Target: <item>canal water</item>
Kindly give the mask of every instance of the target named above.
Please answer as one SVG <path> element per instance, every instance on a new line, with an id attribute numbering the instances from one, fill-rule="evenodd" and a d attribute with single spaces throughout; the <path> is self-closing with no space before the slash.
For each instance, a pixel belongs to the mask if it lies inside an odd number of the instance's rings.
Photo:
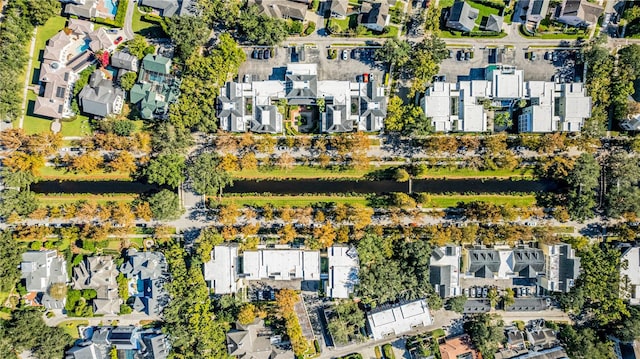
<path id="1" fill-rule="evenodd" d="M 271 193 L 277 195 L 296 195 L 308 193 L 366 193 L 409 192 L 409 182 L 401 183 L 389 180 L 367 181 L 344 180 L 336 181 L 309 179 L 299 179 L 295 180 L 235 180 L 233 186 L 225 188 L 224 193 Z M 497 193 L 520 192 L 541 192 L 558 191 L 558 186 L 554 181 L 539 180 L 535 181 L 527 180 L 473 179 L 423 179 L 412 181 L 412 192 L 445 193 Z M 97 194 L 120 193 L 152 193 L 161 190 L 159 186 L 140 182 L 114 181 L 41 181 L 30 186 L 33 192 L 46 194 L 57 193 L 78 193 Z"/>

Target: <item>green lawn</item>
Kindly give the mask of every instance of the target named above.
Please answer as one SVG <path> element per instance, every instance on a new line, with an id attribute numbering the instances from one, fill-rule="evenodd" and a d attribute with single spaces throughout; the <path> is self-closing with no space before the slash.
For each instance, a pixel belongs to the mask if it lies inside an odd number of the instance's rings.
<path id="1" fill-rule="evenodd" d="M 459 202 L 467 202 L 478 201 L 490 203 L 497 205 L 511 205 L 515 207 L 530 207 L 536 204 L 536 199 L 534 195 L 431 195 L 429 203 L 422 206 L 424 207 L 437 208 L 445 208 L 456 207 Z"/>
<path id="2" fill-rule="evenodd" d="M 35 49 L 34 50 L 34 55 L 32 67 L 34 68 L 29 70 L 29 73 L 31 77 L 31 84 L 38 84 L 37 76 L 33 76 L 37 68 L 39 71 L 41 62 L 40 59 L 41 51 L 44 51 L 47 40 L 64 28 L 67 18 L 57 15 L 51 18 L 43 25 L 37 28 Z"/>
<path id="3" fill-rule="evenodd" d="M 439 7 L 441 8 L 445 8 L 453 6 L 455 0 L 440 0 L 439 3 Z"/>
<path id="4" fill-rule="evenodd" d="M 521 35 L 527 38 L 532 39 L 570 39 L 587 38 L 590 34 L 579 31 L 581 32 L 575 33 L 537 33 L 534 35 L 529 34 L 528 32 L 524 31 L 522 26 L 519 26 L 519 31 Z"/>
<path id="5" fill-rule="evenodd" d="M 342 171 L 331 171 L 331 170 L 318 167 L 302 166 L 296 166 L 290 170 L 277 169 L 269 170 L 246 170 L 231 172 L 231 173 L 234 178 L 253 179 L 266 179 L 273 178 L 277 179 L 292 178 L 320 178 L 324 179 L 347 178 L 361 178 L 372 171 L 380 170 L 390 167 L 388 166 L 379 166 L 381 167 L 370 166 L 370 168 L 362 170 L 351 169 Z"/>
<path id="6" fill-rule="evenodd" d="M 353 14 L 344 19 L 339 19 L 333 18 L 328 21 L 328 25 L 331 24 L 336 24 L 341 28 L 341 32 L 350 29 L 354 30 L 358 27 L 357 14 Z M 361 34 L 356 37 L 370 37 L 389 38 L 393 38 L 398 36 L 399 32 L 399 27 L 392 25 L 388 25 L 389 33 L 377 33 L 372 31 L 368 29 Z M 343 35 L 338 34 L 334 35 L 339 37 Z"/>
<path id="7" fill-rule="evenodd" d="M 132 21 L 132 25 L 133 31 L 137 34 L 147 37 L 152 38 L 163 38 L 167 36 L 162 29 L 160 25 L 155 23 L 149 22 L 143 19 L 143 15 L 138 8 L 137 3 L 134 7 L 134 12 Z"/>
<path id="8" fill-rule="evenodd" d="M 479 10 L 479 14 L 478 18 L 476 22 L 479 26 L 479 21 L 481 21 L 483 17 L 487 17 L 490 15 L 499 15 L 500 11 L 501 10 L 491 7 L 487 6 L 483 4 L 479 3 L 469 0 L 467 0 L 467 2 L 470 6 Z"/>
<path id="9" fill-rule="evenodd" d="M 451 178 L 495 178 L 493 177 L 502 178 L 529 178 L 534 177 L 533 169 L 529 168 L 512 170 L 504 169 L 479 171 L 479 170 L 468 168 L 459 169 L 459 168 L 450 169 L 446 168 L 433 168 L 428 170 L 426 174 L 419 178 L 444 178 L 442 177 Z"/>
<path id="10" fill-rule="evenodd" d="M 90 174 L 67 172 L 63 169 L 54 168 L 54 167 L 45 166 L 40 169 L 40 178 L 44 180 L 70 180 L 81 181 L 86 180 L 90 181 L 107 180 L 124 180 L 126 181 L 131 180 L 129 173 L 96 171 L 95 173 Z"/>
<path id="11" fill-rule="evenodd" d="M 61 323 L 58 327 L 62 329 L 63 329 L 65 333 L 69 334 L 72 338 L 77 339 L 79 338 L 78 327 L 81 326 L 88 326 L 89 322 L 86 320 L 71 320 Z"/>
<path id="12" fill-rule="evenodd" d="M 23 128 L 27 134 L 35 134 L 50 131 L 52 120 L 48 118 L 38 116 L 33 113 L 35 102 L 37 95 L 32 91 L 28 91 L 27 96 L 27 107 L 24 121 Z M 63 137 L 72 136 L 76 137 L 77 136 L 82 137 L 91 134 L 90 127 L 88 121 L 88 117 L 82 115 L 78 115 L 76 120 L 69 122 L 62 121 L 62 126 L 61 133 Z"/>
<path id="13" fill-rule="evenodd" d="M 282 207 L 286 206 L 295 207 L 306 207 L 321 202 L 328 203 L 332 202 L 338 204 L 338 203 L 347 204 L 367 205 L 367 201 L 365 197 L 357 196 L 350 197 L 334 196 L 325 196 L 320 195 L 316 196 L 273 196 L 227 197 L 222 197 L 222 204 L 234 204 L 240 206 L 251 206 L 260 207 L 269 204 L 275 207 Z"/>

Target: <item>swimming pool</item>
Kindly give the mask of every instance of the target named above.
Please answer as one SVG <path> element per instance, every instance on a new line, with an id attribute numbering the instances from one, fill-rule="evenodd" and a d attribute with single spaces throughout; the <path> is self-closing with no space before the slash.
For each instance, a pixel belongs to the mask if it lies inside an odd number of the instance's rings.
<path id="1" fill-rule="evenodd" d="M 116 15 L 117 9 L 117 4 L 118 0 L 102 0 L 104 6 L 108 13 L 114 16 Z"/>
<path id="2" fill-rule="evenodd" d="M 88 49 L 89 49 L 89 41 L 85 41 L 82 45 L 78 46 L 77 50 L 78 54 L 80 54 L 84 52 Z"/>

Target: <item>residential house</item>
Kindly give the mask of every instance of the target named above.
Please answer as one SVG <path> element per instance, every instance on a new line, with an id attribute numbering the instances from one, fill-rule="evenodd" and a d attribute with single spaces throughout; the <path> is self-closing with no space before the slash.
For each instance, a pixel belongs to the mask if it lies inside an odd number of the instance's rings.
<path id="1" fill-rule="evenodd" d="M 301 21 L 305 21 L 306 14 L 309 6 L 307 2 L 302 1 L 280 0 L 248 0 L 248 6 L 257 6 L 260 12 L 275 18 L 284 19 L 292 19 Z"/>
<path id="2" fill-rule="evenodd" d="M 285 357 L 293 357 L 292 351 L 284 351 L 276 348 L 272 344 L 278 341 L 277 337 L 273 335 L 272 331 L 268 328 L 264 326 L 264 321 L 257 318 L 254 322 L 247 325 L 235 324 L 235 328 L 227 333 L 226 338 L 228 354 L 239 359 L 281 359 Z"/>
<path id="3" fill-rule="evenodd" d="M 24 279 L 26 292 L 30 292 L 31 296 L 29 296 L 31 305 L 43 305 L 47 309 L 62 309 L 66 303 L 66 298 L 59 300 L 54 298 L 49 295 L 48 291 L 53 284 L 66 284 L 68 280 L 66 261 L 63 256 L 59 256 L 55 250 L 47 250 L 45 251 L 28 251 L 22 254 L 22 261 L 20 265 L 21 273 L 21 278 Z"/>
<path id="4" fill-rule="evenodd" d="M 556 333 L 550 329 L 534 326 L 526 329 L 524 333 L 513 328 L 507 332 L 507 344 L 504 348 L 500 349 L 495 354 L 495 359 L 565 359 L 568 357 L 566 352 L 560 345 L 556 337 Z M 530 349 L 526 348 L 529 343 Z"/>
<path id="5" fill-rule="evenodd" d="M 388 26 L 390 21 L 389 8 L 388 2 L 384 1 L 379 1 L 373 2 L 365 1 L 361 4 L 360 13 L 357 20 L 359 24 L 373 31 L 382 32 L 386 26 Z"/>
<path id="6" fill-rule="evenodd" d="M 550 0 L 528 0 L 527 11 L 526 16 L 526 20 L 528 27 L 535 29 L 544 18 L 545 20 L 548 10 Z"/>
<path id="7" fill-rule="evenodd" d="M 472 7 L 464 0 L 457 0 L 453 5 L 450 10 L 449 15 L 446 22 L 446 27 L 459 31 L 466 32 L 470 32 L 474 30 L 479 14 L 479 10 Z"/>
<path id="8" fill-rule="evenodd" d="M 620 266 L 620 273 L 621 277 L 620 284 L 620 295 L 623 299 L 628 300 L 631 305 L 640 305 L 640 247 L 636 246 L 625 245 L 621 247 L 621 261 L 624 265 Z"/>
<path id="9" fill-rule="evenodd" d="M 497 32 L 501 32 L 503 23 L 504 20 L 502 16 L 494 15 L 495 14 L 490 14 L 487 18 L 487 22 L 483 26 L 483 30 L 488 31 Z"/>
<path id="10" fill-rule="evenodd" d="M 367 83 L 329 80 L 317 80 L 317 64 L 288 64 L 285 76 L 282 80 L 254 81 L 250 82 L 227 82 L 219 93 L 217 115 L 220 120 L 220 129 L 233 132 L 279 133 L 283 131 L 283 116 L 278 106 L 279 100 L 285 100 L 291 105 L 317 106 L 317 99 L 324 99 L 324 109 L 321 108 L 320 127 L 323 132 L 347 132 L 355 130 L 366 131 L 377 131 L 382 130 L 386 113 L 386 101 L 385 90 L 375 80 Z"/>
<path id="11" fill-rule="evenodd" d="M 146 313 L 148 315 L 159 315 L 167 304 L 169 300 L 169 296 L 163 286 L 169 278 L 168 268 L 166 260 L 164 256 L 161 252 L 150 252 L 152 251 L 139 252 L 134 249 L 127 250 L 127 258 L 120 270 L 126 277 L 129 281 L 129 295 L 134 298 L 133 309 L 137 311 Z"/>
<path id="12" fill-rule="evenodd" d="M 138 72 L 138 58 L 126 52 L 121 51 L 117 51 L 112 54 L 110 62 L 111 66 L 118 69 L 122 69 L 127 71 Z"/>
<path id="13" fill-rule="evenodd" d="M 441 359 L 477 359 L 481 358 L 480 353 L 474 348 L 468 335 L 464 334 L 464 335 L 456 337 L 446 339 L 439 344 L 439 348 L 441 355 Z"/>
<path id="14" fill-rule="evenodd" d="M 605 11 L 602 7 L 595 3 L 584 0 L 564 0 L 561 7 L 558 7 L 555 18 L 559 22 L 576 27 L 587 27 L 592 26 L 597 23 L 599 17 Z"/>
<path id="15" fill-rule="evenodd" d="M 171 71 L 172 67 L 171 59 L 158 55 L 147 54 L 143 59 L 137 82 L 132 88 L 130 92 L 130 101 L 139 106 L 141 117 L 148 120 L 155 118 L 167 118 L 169 106 L 176 101 L 180 93 L 180 80 L 173 75 Z"/>
<path id="16" fill-rule="evenodd" d="M 431 254 L 430 263 L 430 283 L 434 286 L 435 292 L 439 294 L 442 298 L 446 298 L 461 295 L 460 280 L 460 270 L 459 270 L 461 254 L 461 246 L 448 245 L 448 246 L 434 248 Z"/>
<path id="17" fill-rule="evenodd" d="M 124 92 L 121 88 L 114 86 L 112 79 L 106 77 L 105 71 L 101 69 L 97 69 L 91 75 L 88 83 L 80 92 L 78 96 L 79 103 L 84 113 L 92 115 L 95 117 L 103 118 L 112 114 L 119 114 L 122 110 L 124 102 Z"/>
<path id="18" fill-rule="evenodd" d="M 549 132 L 562 131 L 573 132 L 580 131 L 585 120 L 591 116 L 591 98 L 587 96 L 583 83 L 559 83 L 539 81 L 524 81 L 524 71 L 509 66 L 493 65 L 486 68 L 482 78 L 476 75 L 461 79 L 457 83 L 435 82 L 427 90 L 421 104 L 426 115 L 430 119 L 436 131 L 448 132 L 452 131 L 473 132 L 483 132 L 488 130 L 488 114 L 484 104 L 488 101 L 492 107 L 504 108 L 507 112 L 521 100 L 528 102 L 518 118 L 518 128 L 520 132 Z"/>
<path id="19" fill-rule="evenodd" d="M 319 251 L 313 251 L 301 249 L 294 249 L 287 247 L 280 246 L 273 249 L 261 248 L 254 250 L 248 250 L 244 251 L 243 260 L 243 268 L 242 277 L 246 280 L 263 280 L 288 281 L 293 280 L 312 281 L 316 281 L 320 280 L 320 260 Z"/>
<path id="20" fill-rule="evenodd" d="M 326 291 L 328 297 L 333 298 L 349 298 L 353 293 L 358 282 L 359 262 L 358 255 L 354 247 L 338 246 L 334 246 L 327 248 L 328 262 L 328 279 Z"/>
<path id="21" fill-rule="evenodd" d="M 75 0 L 71 2 L 67 2 L 64 6 L 64 14 L 72 16 L 70 15 L 76 16 L 80 18 L 86 19 L 90 19 L 96 17 L 98 13 L 97 8 L 98 0 Z"/>
<path id="22" fill-rule="evenodd" d="M 480 246 L 471 248 L 467 252 L 467 261 L 468 265 L 467 276 L 470 277 L 503 279 L 520 278 L 537 278 L 538 274 L 543 273 L 545 266 L 545 260 L 543 252 L 539 249 L 523 247 L 513 249 L 500 247 L 488 248 Z"/>
<path id="23" fill-rule="evenodd" d="M 492 308 L 490 304 L 489 300 L 483 299 L 477 299 L 469 298 L 465 303 L 463 309 L 463 314 L 469 314 L 484 313 L 489 312 Z"/>
<path id="24" fill-rule="evenodd" d="M 64 359 L 106 359 L 111 357 L 111 350 L 114 349 L 119 352 L 121 356 L 144 359 L 167 359 L 170 347 L 168 342 L 168 338 L 157 329 L 152 329 L 142 330 L 138 327 L 132 326 L 120 326 L 116 327 L 106 326 L 101 326 L 97 327 L 87 327 L 80 330 L 80 339 L 75 346 L 68 350 Z"/>
<path id="25" fill-rule="evenodd" d="M 330 9 L 331 13 L 331 17 L 339 19 L 344 19 L 346 18 L 349 5 L 349 1 L 347 0 L 332 0 Z"/>
<path id="26" fill-rule="evenodd" d="M 390 336 L 395 336 L 412 331 L 417 327 L 424 327 L 433 324 L 433 319 L 430 314 L 426 300 L 419 299 L 414 301 L 388 306 L 381 306 L 367 313 L 367 320 L 368 328 L 372 336 L 376 341 Z"/>
<path id="27" fill-rule="evenodd" d="M 573 287 L 580 273 L 580 258 L 575 256 L 575 252 L 572 248 L 570 244 L 562 243 L 557 244 L 540 244 L 541 249 L 545 257 L 545 271 L 543 275 L 538 278 L 538 286 L 546 293 L 559 292 L 566 293 Z"/>
<path id="28" fill-rule="evenodd" d="M 554 330 L 548 328 L 534 327 L 532 328 L 528 328 L 525 330 L 528 341 L 532 347 L 539 349 L 549 349 L 560 345 Z"/>
<path id="29" fill-rule="evenodd" d="M 116 46 L 112 43 L 116 35 L 109 35 L 104 28 L 94 29 L 93 23 L 77 19 L 69 19 L 66 28 L 49 39 L 42 56 L 41 70 L 39 76 L 39 95 L 36 99 L 33 111 L 35 115 L 58 119 L 73 116 L 74 112 L 70 108 L 74 84 L 77 79 L 77 74 L 95 61 L 92 54 L 98 51 L 112 51 Z"/>
<path id="30" fill-rule="evenodd" d="M 140 0 L 140 6 L 147 6 L 153 8 L 157 10 L 161 16 L 166 17 L 171 17 L 177 15 L 191 15 L 195 14 L 196 10 L 193 0 Z"/>
<path id="31" fill-rule="evenodd" d="M 524 338 L 523 332 L 514 328 L 514 329 L 507 331 L 506 338 L 507 336 L 507 347 L 512 350 L 519 350 L 526 349 L 525 336 Z"/>
<path id="32" fill-rule="evenodd" d="M 210 255 L 210 260 L 204 263 L 204 278 L 211 290 L 216 294 L 233 294 L 237 292 L 239 279 L 238 274 L 238 244 L 227 244 L 215 246 Z"/>
<path id="33" fill-rule="evenodd" d="M 625 130 L 628 131 L 636 131 L 640 130 L 640 113 L 636 114 L 632 114 L 628 116 L 628 118 L 620 122 L 620 127 Z"/>
<path id="34" fill-rule="evenodd" d="M 73 288 L 77 290 L 92 289 L 96 291 L 97 295 L 92 301 L 95 314 L 118 314 L 120 311 L 120 306 L 123 302 L 118 293 L 118 284 L 116 280 L 119 273 L 111 256 L 93 256 L 87 258 L 73 269 Z"/>

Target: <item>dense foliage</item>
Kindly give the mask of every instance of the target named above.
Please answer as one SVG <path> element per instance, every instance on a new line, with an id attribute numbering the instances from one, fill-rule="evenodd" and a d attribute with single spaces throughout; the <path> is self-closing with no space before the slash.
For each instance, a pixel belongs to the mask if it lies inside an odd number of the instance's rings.
<path id="1" fill-rule="evenodd" d="M 491 359 L 505 338 L 503 321 L 499 316 L 486 313 L 474 315 L 464 324 L 465 331 L 470 335 L 471 340 L 475 347 L 481 351 L 483 358 Z"/>
<path id="2" fill-rule="evenodd" d="M 36 310 L 20 310 L 12 313 L 11 319 L 5 320 L 0 320 L 0 357 L 5 358 L 16 358 L 16 352 L 21 352 L 27 350 L 31 350 L 35 357 L 39 359 L 58 359 L 64 356 L 64 349 L 72 343 L 72 338 L 61 329 L 56 327 L 49 327 L 44 323 L 41 312 Z"/>

